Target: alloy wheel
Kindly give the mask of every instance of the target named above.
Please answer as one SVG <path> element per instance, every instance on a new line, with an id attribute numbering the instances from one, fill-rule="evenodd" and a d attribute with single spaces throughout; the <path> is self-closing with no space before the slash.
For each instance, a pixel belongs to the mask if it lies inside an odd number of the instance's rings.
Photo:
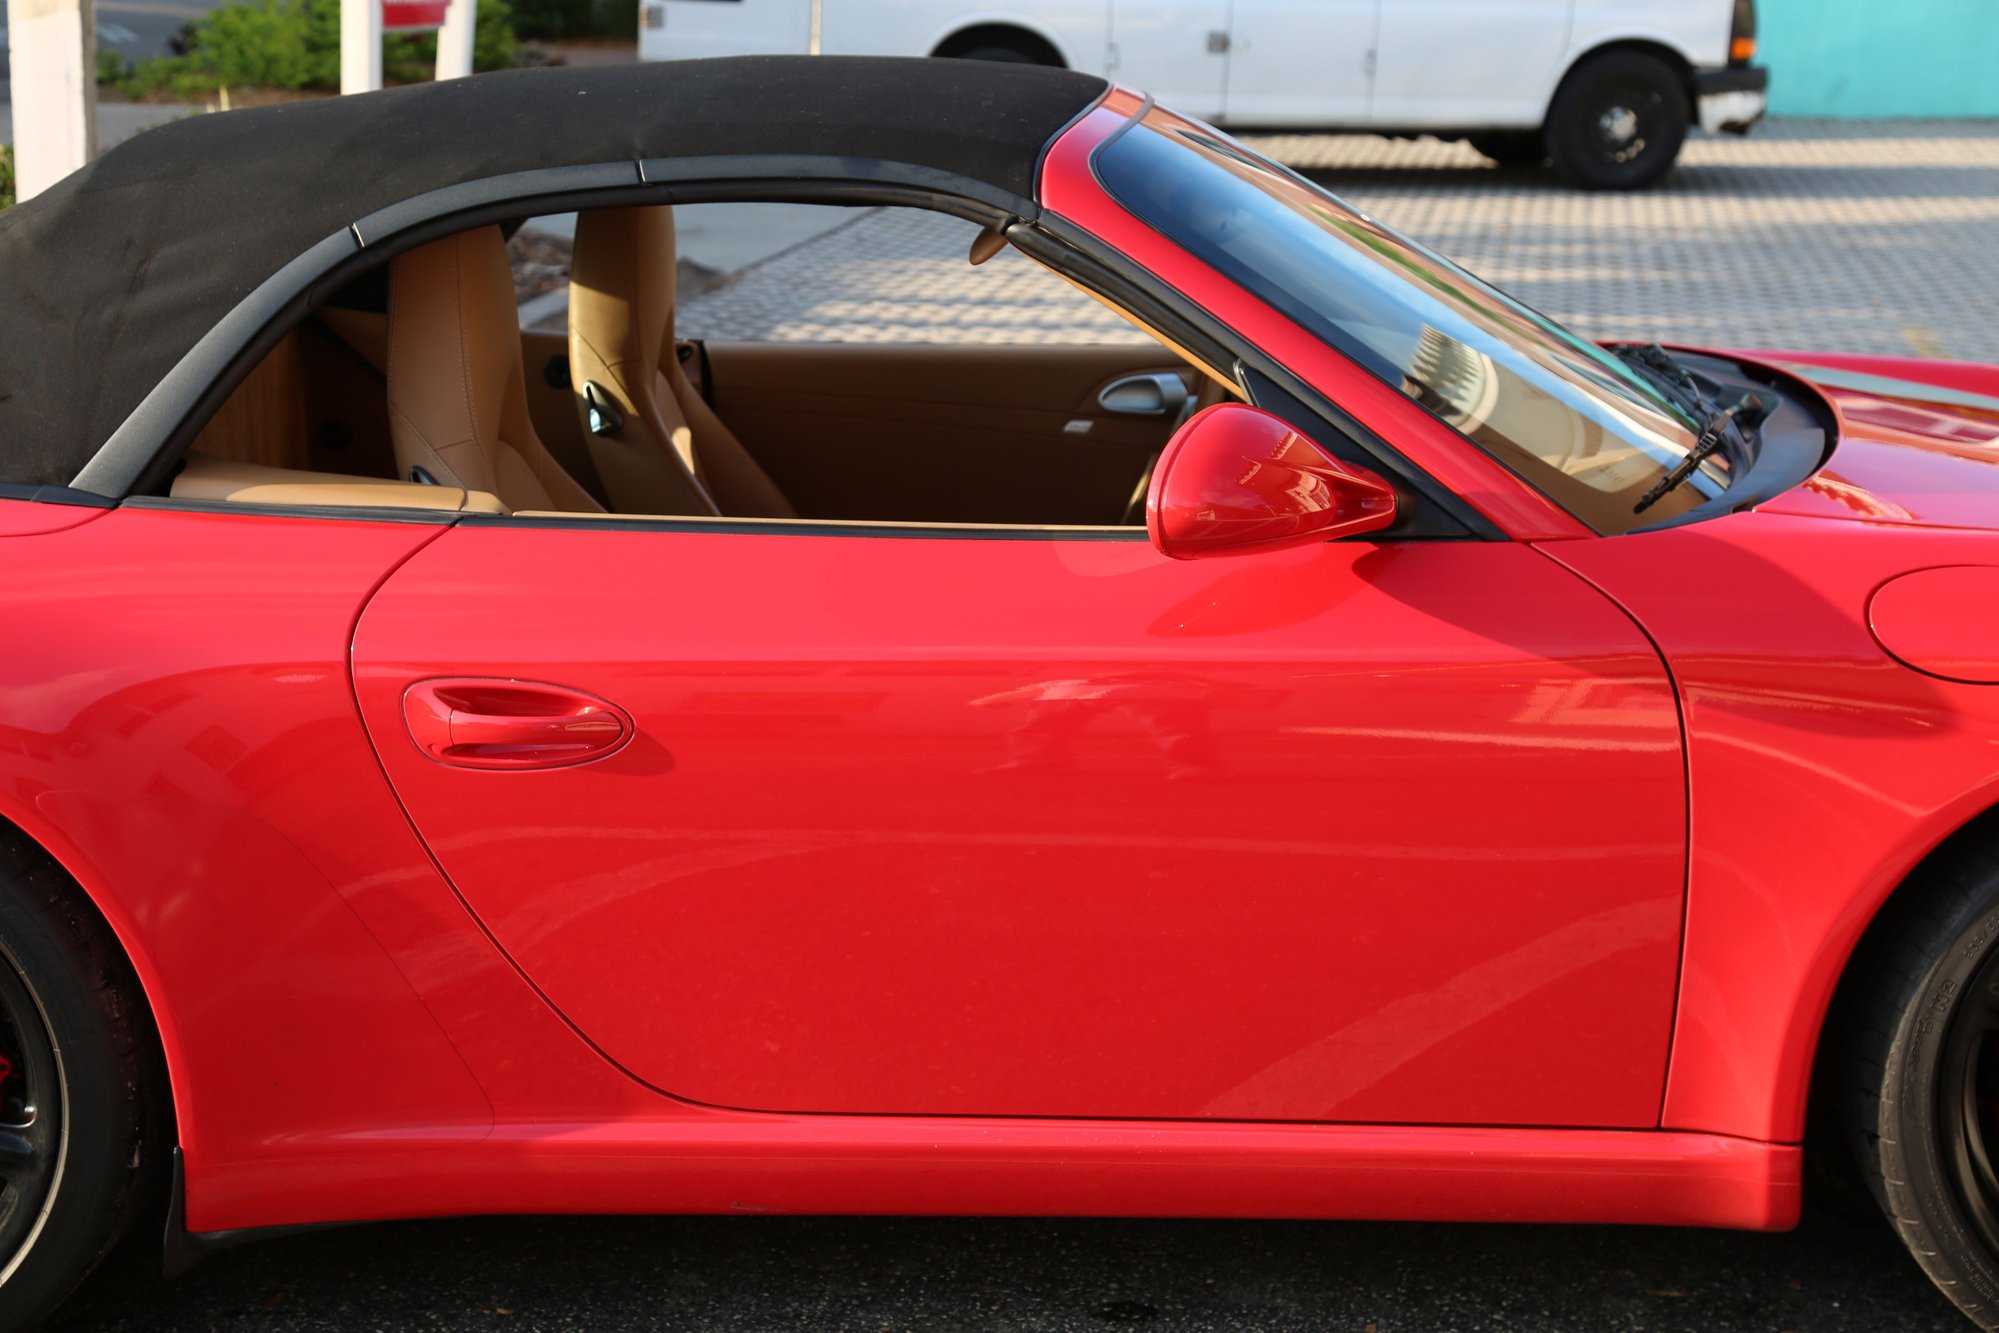
<path id="1" fill-rule="evenodd" d="M 0 950 L 0 1280 L 12 1272 L 31 1246 L 46 1218 L 61 1174 L 63 1141 L 63 1094 L 60 1065 L 46 1017 L 13 959 Z"/>
<path id="2" fill-rule="evenodd" d="M 1612 84 L 1600 89 L 1583 115 L 1584 123 L 1589 126 L 1592 149 L 1607 163 L 1622 166 L 1638 160 L 1657 143 L 1666 114 L 1665 98 L 1656 90 L 1625 84 Z"/>
<path id="3" fill-rule="evenodd" d="M 1937 1073 L 1936 1131 L 1940 1153 L 1965 1216 L 1981 1236 L 1989 1253 L 1999 1254 L 1999 947 L 1990 949 L 1962 993 L 1951 1019 Z"/>

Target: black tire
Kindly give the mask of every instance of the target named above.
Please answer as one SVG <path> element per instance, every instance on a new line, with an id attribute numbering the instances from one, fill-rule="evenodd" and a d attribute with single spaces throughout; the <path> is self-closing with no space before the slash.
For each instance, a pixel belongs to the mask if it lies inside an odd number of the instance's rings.
<path id="1" fill-rule="evenodd" d="M 1999 1151 L 1999 857 L 1978 849 L 1960 849 L 1923 873 L 1856 956 L 1852 975 L 1866 983 L 1841 1016 L 1848 1135 L 1864 1178 L 1920 1266 L 1968 1317 L 1987 1331 L 1999 1329 L 1999 1180 L 1991 1151 Z"/>
<path id="2" fill-rule="evenodd" d="M 1542 134 L 1537 131 L 1504 131 L 1484 133 L 1468 136 L 1467 141 L 1474 149 L 1498 165 L 1511 168 L 1529 168 L 1541 166 L 1548 157 Z"/>
<path id="3" fill-rule="evenodd" d="M 50 1313 L 105 1256 L 162 1182 L 164 1109 L 152 1101 L 165 1095 L 155 1037 L 135 978 L 104 924 L 50 859 L 11 829 L 0 828 L 0 1051 L 13 1067 L 0 1087 L 0 1145 L 8 1149 L 0 1200 L 0 1330 L 25 1330 Z"/>
<path id="4" fill-rule="evenodd" d="M 1017 47 L 1003 44 L 985 43 L 951 53 L 954 58 L 1007 63 L 1038 64 L 1043 63 L 1034 55 Z"/>
<path id="5" fill-rule="evenodd" d="M 1571 184 L 1588 189 L 1636 189 L 1655 183 L 1671 169 L 1686 138 L 1691 116 L 1689 96 L 1681 73 L 1661 58 L 1634 51 L 1613 51 L 1587 59 L 1572 70 L 1553 99 L 1544 133 L 1544 146 L 1558 173 Z"/>
<path id="6" fill-rule="evenodd" d="M 1034 65 L 1061 68 L 1064 64 L 1061 53 L 1036 33 L 1010 24 L 996 23 L 977 25 L 958 32 L 946 39 L 932 54 L 938 57 Z"/>

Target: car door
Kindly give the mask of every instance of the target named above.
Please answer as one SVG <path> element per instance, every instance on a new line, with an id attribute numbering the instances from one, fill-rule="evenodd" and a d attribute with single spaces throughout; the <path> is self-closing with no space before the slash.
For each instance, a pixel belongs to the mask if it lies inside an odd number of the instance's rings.
<path id="1" fill-rule="evenodd" d="M 1436 127 L 1475 129 L 1489 126 L 1526 127 L 1540 124 L 1568 46 L 1574 0 L 1382 0 L 1372 107 L 1373 123 L 1394 128 Z"/>
<path id="2" fill-rule="evenodd" d="M 1233 0 L 1225 115 L 1227 124 L 1258 126 L 1360 126 L 1368 124 L 1376 58 L 1376 34 L 1382 0 Z"/>
<path id="3" fill-rule="evenodd" d="M 1230 0 L 1112 0 L 1107 74 L 1119 82 L 1142 90 L 1188 115 L 1210 119 L 1223 115 L 1230 39 Z"/>
<path id="4" fill-rule="evenodd" d="M 1342 542 L 1222 560 L 1173 562 L 1133 534 L 591 519 L 464 519 L 400 567 L 363 611 L 353 643 L 357 693 L 369 733 L 414 823 L 469 906 L 549 1001 L 609 1058 L 659 1090 L 709 1104 L 769 1111 L 1651 1126 L 1660 1106 L 1681 924 L 1685 809 L 1678 715 L 1661 663 L 1637 627 L 1593 588 L 1526 545 L 1484 541 Z M 573 750 L 532 748 L 559 733 Z"/>

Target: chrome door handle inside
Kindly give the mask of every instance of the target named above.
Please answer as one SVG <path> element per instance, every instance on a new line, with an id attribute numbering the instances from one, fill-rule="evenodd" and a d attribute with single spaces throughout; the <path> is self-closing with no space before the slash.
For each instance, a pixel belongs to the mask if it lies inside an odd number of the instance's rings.
<path id="1" fill-rule="evenodd" d="M 1177 374 L 1161 372 L 1131 375 L 1116 380 L 1104 387 L 1098 395 L 1098 404 L 1104 411 L 1124 415 L 1162 416 L 1181 411 L 1190 395 L 1185 381 Z"/>

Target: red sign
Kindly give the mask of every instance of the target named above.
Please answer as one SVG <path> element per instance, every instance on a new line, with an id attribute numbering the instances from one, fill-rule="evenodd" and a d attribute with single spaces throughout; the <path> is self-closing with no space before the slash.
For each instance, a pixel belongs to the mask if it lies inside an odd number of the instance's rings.
<path id="1" fill-rule="evenodd" d="M 435 29 L 443 25 L 446 9 L 445 0 L 382 0 L 382 27 L 385 32 Z"/>

